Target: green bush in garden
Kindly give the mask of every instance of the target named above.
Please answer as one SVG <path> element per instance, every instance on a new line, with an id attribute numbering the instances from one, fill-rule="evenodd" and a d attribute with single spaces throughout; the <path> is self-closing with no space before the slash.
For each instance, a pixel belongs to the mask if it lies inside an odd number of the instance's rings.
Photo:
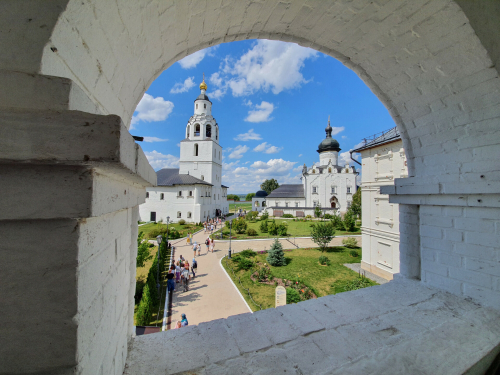
<path id="1" fill-rule="evenodd" d="M 352 250 L 351 249 L 350 254 L 352 257 L 357 257 L 358 255 L 357 251 L 356 250 Z"/>
<path id="2" fill-rule="evenodd" d="M 251 228 L 247 230 L 247 234 L 250 236 L 257 236 L 257 231 L 255 229 Z"/>
<path id="3" fill-rule="evenodd" d="M 296 289 L 292 288 L 286 288 L 286 294 L 287 304 L 297 303 L 301 301 L 300 295 L 298 291 Z"/>
<path id="4" fill-rule="evenodd" d="M 324 256 L 320 256 L 319 259 L 319 263 L 322 265 L 330 265 L 331 263 L 328 257 Z"/>
<path id="5" fill-rule="evenodd" d="M 268 232 L 269 234 L 274 236 L 278 234 L 278 226 L 275 221 L 274 219 L 273 222 L 272 220 L 268 226 Z"/>
<path id="6" fill-rule="evenodd" d="M 275 240 L 268 252 L 267 261 L 270 265 L 277 267 L 286 265 L 286 261 L 281 243 L 276 239 Z"/>
<path id="7" fill-rule="evenodd" d="M 283 216 L 281 217 L 286 218 L 291 218 L 295 217 L 291 214 L 283 214 Z"/>
<path id="8" fill-rule="evenodd" d="M 151 299 L 150 288 L 148 284 L 146 284 L 143 289 L 142 296 L 141 300 L 138 306 L 136 314 L 136 324 L 139 326 L 148 326 L 151 321 L 153 310 L 154 312 L 153 305 Z"/>
<path id="9" fill-rule="evenodd" d="M 342 240 L 342 245 L 343 243 L 344 247 L 351 248 L 355 248 L 359 247 L 357 243 L 357 242 L 356 238 L 351 237 L 347 237 Z"/>
<path id="10" fill-rule="evenodd" d="M 181 225 L 185 225 L 186 223 L 187 222 L 183 219 L 181 219 L 181 221 L 180 219 L 178 223 Z"/>
<path id="11" fill-rule="evenodd" d="M 263 220 L 260 225 L 260 231 L 263 233 L 267 233 L 268 231 L 268 224 L 267 220 Z"/>
<path id="12" fill-rule="evenodd" d="M 255 257 L 257 254 L 256 252 L 250 249 L 245 250 L 241 251 L 238 255 L 242 257 L 247 258 Z"/>
<path id="13" fill-rule="evenodd" d="M 269 216 L 270 215 L 266 212 L 261 215 L 261 220 L 266 221 L 268 220 Z"/>
<path id="14" fill-rule="evenodd" d="M 344 215 L 343 222 L 345 230 L 350 232 L 355 231 L 355 219 L 353 216 L 352 212 L 348 210 Z"/>
<path id="15" fill-rule="evenodd" d="M 284 221 L 277 226 L 277 234 L 280 236 L 286 236 L 287 234 L 288 226 Z"/>
<path id="16" fill-rule="evenodd" d="M 331 222 L 335 229 L 344 231 L 344 224 L 340 215 L 334 214 L 332 217 Z"/>
<path id="17" fill-rule="evenodd" d="M 240 234 L 245 232 L 247 228 L 248 225 L 246 221 L 243 217 L 241 217 L 232 221 L 232 227 L 236 232 Z"/>

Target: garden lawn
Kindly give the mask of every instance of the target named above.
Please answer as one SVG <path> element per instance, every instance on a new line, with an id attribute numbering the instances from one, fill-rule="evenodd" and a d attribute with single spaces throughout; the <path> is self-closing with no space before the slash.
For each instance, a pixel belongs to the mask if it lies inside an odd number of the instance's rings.
<path id="1" fill-rule="evenodd" d="M 204 227 L 195 226 L 191 223 L 186 223 L 185 225 L 181 225 L 177 223 L 170 223 L 168 226 L 170 228 L 175 228 L 181 234 L 181 238 L 186 236 L 189 233 L 193 233 L 198 231 Z M 152 230 L 162 228 L 166 228 L 167 224 L 163 223 L 150 223 L 148 224 L 142 225 L 138 227 L 138 232 L 144 232 L 144 238 L 150 239 L 149 234 Z"/>
<path id="2" fill-rule="evenodd" d="M 244 210 L 248 211 L 247 212 L 252 210 L 252 202 L 241 202 L 239 203 L 230 203 L 229 206 L 229 212 L 233 212 L 233 213 L 241 208 L 242 212 Z"/>
<path id="3" fill-rule="evenodd" d="M 359 263 L 361 259 L 361 248 L 354 249 L 359 256 L 353 258 L 350 254 L 351 249 L 339 246 L 331 248 L 326 252 L 322 253 L 319 249 L 297 249 L 290 251 L 285 251 L 288 265 L 281 267 L 274 267 L 270 266 L 272 275 L 276 278 L 299 281 L 307 286 L 319 297 L 344 291 L 345 284 L 359 279 L 359 274 L 342 265 L 346 263 Z M 264 309 L 275 307 L 275 286 L 252 281 L 250 276 L 259 268 L 254 265 L 253 269 L 236 271 L 237 264 L 234 259 L 230 260 L 226 258 L 222 259 L 222 264 L 253 311 L 260 310 L 250 298 L 247 291 L 242 288 L 248 289 L 254 301 Z M 331 263 L 328 267 L 320 265 L 318 259 L 322 255 L 328 257 Z M 259 254 L 250 260 L 266 263 L 267 254 Z M 374 281 L 368 280 L 368 285 L 378 285 Z M 241 281 L 242 285 L 238 282 L 238 276 Z"/>
<path id="4" fill-rule="evenodd" d="M 276 220 L 276 223 L 286 222 L 288 225 L 288 237 L 311 237 L 311 225 L 319 221 L 306 221 L 280 220 Z M 271 235 L 268 233 L 264 233 L 260 231 L 260 227 L 261 221 L 252 222 L 247 220 L 248 225 L 247 230 L 251 228 L 256 230 L 257 234 L 256 236 L 248 236 L 246 233 L 238 234 L 233 229 L 231 232 L 231 237 L 234 239 L 244 239 L 267 238 L 275 238 L 276 236 Z M 357 235 L 361 234 L 359 227 L 356 227 L 356 231 L 351 232 L 336 230 L 335 234 L 336 236 L 343 235 Z M 226 227 L 224 227 L 224 232 L 229 232 L 229 227 L 226 221 Z M 273 219 L 268 219 L 268 226 L 272 220 Z M 280 237 L 285 237 L 283 236 L 277 236 Z M 224 236 L 227 238 L 229 236 Z"/>

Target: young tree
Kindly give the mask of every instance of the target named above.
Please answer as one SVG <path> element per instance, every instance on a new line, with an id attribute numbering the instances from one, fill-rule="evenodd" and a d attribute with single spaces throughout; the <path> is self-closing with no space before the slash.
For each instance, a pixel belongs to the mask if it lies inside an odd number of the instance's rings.
<path id="1" fill-rule="evenodd" d="M 322 252 L 324 252 L 327 246 L 335 235 L 335 229 L 331 223 L 327 222 L 328 223 L 319 223 L 313 224 L 311 232 L 311 236 L 313 241 L 320 247 Z"/>
<path id="2" fill-rule="evenodd" d="M 233 201 L 238 202 L 240 201 L 240 197 L 238 195 L 234 194 L 228 194 L 227 197 L 228 200 L 235 200 Z"/>
<path id="3" fill-rule="evenodd" d="M 249 193 L 248 195 L 247 193 L 245 200 L 247 201 L 251 201 L 252 199 L 255 195 L 255 193 Z"/>
<path id="4" fill-rule="evenodd" d="M 320 218 L 322 214 L 321 206 L 319 205 L 320 204 L 316 205 L 314 210 L 314 214 L 316 218 Z"/>
<path id="5" fill-rule="evenodd" d="M 233 229 L 238 233 L 242 233 L 246 231 L 247 227 L 247 223 L 245 219 L 242 217 L 239 218 L 234 220 L 233 219 L 232 225 Z"/>
<path id="6" fill-rule="evenodd" d="M 350 209 L 354 215 L 355 218 L 359 217 L 360 219 L 362 214 L 361 197 L 362 192 L 361 191 L 361 187 L 360 187 L 353 196 L 353 198 Z"/>
<path id="7" fill-rule="evenodd" d="M 267 262 L 273 266 L 277 267 L 280 266 L 284 266 L 286 265 L 286 261 L 281 243 L 280 243 L 276 238 L 274 242 L 271 246 L 270 250 L 268 251 Z"/>
<path id="8" fill-rule="evenodd" d="M 351 232 L 355 230 L 355 220 L 354 215 L 350 209 L 344 214 L 343 222 L 345 230 Z"/>
<path id="9" fill-rule="evenodd" d="M 149 242 L 143 242 L 144 232 L 141 231 L 138 236 L 137 242 L 138 244 L 138 252 L 136 260 L 136 266 L 139 267 L 144 267 L 146 261 L 152 258 L 153 256 L 154 255 L 150 255 L 150 249 Z"/>
<path id="10" fill-rule="evenodd" d="M 280 187 L 276 179 L 268 179 L 264 181 L 260 186 L 262 190 L 266 191 L 267 194 L 269 194 L 274 190 Z"/>
<path id="11" fill-rule="evenodd" d="M 260 227 L 260 231 L 263 233 L 267 233 L 268 231 L 268 225 L 267 220 L 262 220 L 264 221 L 261 221 Z"/>

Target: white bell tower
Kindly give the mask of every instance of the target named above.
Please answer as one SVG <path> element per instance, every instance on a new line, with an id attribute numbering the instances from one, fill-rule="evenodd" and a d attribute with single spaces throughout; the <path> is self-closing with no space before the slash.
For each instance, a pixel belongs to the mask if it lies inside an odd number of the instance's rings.
<path id="1" fill-rule="evenodd" d="M 219 128 L 216 121 L 211 114 L 212 108 L 212 104 L 206 94 L 207 86 L 203 76 L 203 81 L 200 85 L 200 95 L 194 100 L 194 115 L 190 118 L 186 127 L 186 138 L 181 141 L 180 152 L 180 174 L 188 174 L 212 184 L 217 187 L 221 187 L 222 163 L 222 148 L 219 144 Z"/>

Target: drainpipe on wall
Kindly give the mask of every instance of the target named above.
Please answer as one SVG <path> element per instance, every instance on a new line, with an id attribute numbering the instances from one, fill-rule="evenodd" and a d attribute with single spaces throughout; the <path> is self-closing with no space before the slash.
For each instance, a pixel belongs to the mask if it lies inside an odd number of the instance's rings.
<path id="1" fill-rule="evenodd" d="M 358 164 L 360 165 L 362 164 L 353 158 L 352 153 L 355 151 L 351 150 L 350 152 L 350 156 L 351 160 L 352 160 Z"/>

